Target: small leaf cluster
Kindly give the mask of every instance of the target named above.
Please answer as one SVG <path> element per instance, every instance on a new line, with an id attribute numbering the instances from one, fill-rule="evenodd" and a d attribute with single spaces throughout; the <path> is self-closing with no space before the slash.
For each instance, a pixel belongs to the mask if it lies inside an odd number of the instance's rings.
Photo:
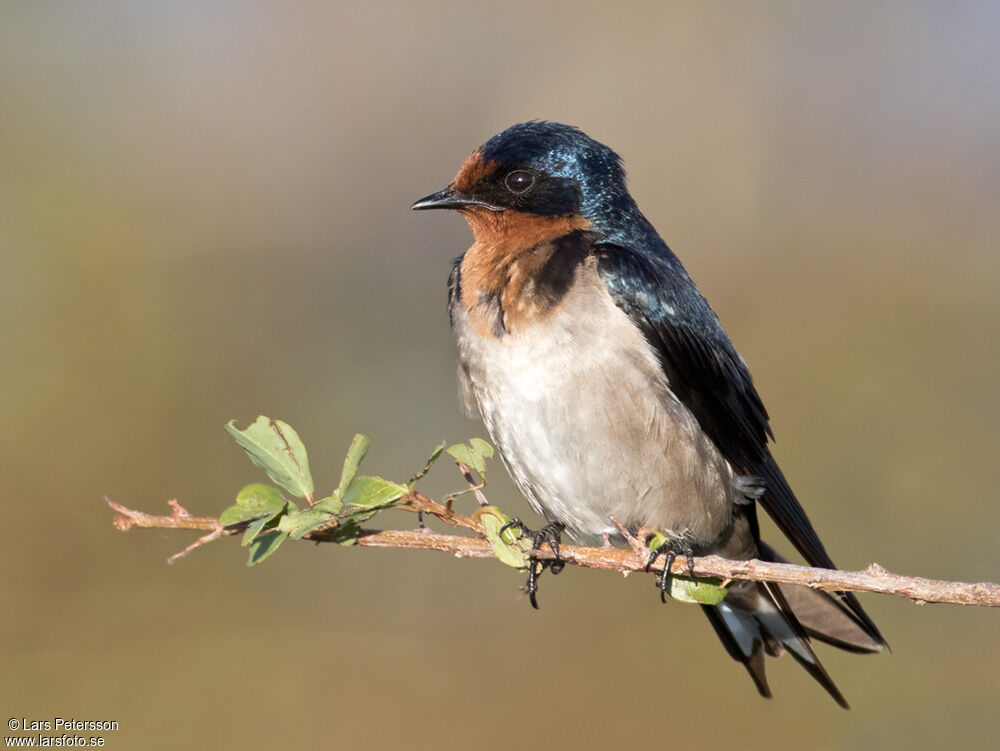
<path id="1" fill-rule="evenodd" d="M 370 437 L 360 434 L 355 436 L 346 454 L 338 485 L 329 496 L 314 501 L 314 484 L 305 447 L 298 435 L 288 423 L 261 416 L 245 430 L 238 429 L 232 421 L 225 426 L 230 435 L 244 448 L 252 462 L 263 469 L 269 478 L 280 487 L 258 483 L 248 485 L 239 491 L 233 505 L 223 511 L 219 521 L 226 526 L 247 524 L 242 544 L 250 549 L 248 565 L 253 566 L 271 556 L 286 539 L 300 539 L 310 533 L 321 529 L 330 533 L 327 539 L 347 545 L 353 544 L 361 531 L 361 524 L 379 511 L 402 503 L 411 488 L 379 477 L 358 475 L 359 468 L 371 445 Z M 281 489 L 306 502 L 304 509 L 293 500 L 285 498 Z"/>

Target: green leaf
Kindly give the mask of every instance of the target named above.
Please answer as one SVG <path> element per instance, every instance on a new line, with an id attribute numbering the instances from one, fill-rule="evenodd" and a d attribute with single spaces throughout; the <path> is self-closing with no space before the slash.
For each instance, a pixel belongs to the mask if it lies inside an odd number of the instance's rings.
<path id="1" fill-rule="evenodd" d="M 274 553 L 285 539 L 287 539 L 288 534 L 275 529 L 273 529 L 257 537 L 252 543 L 247 566 L 253 566 L 261 562 Z"/>
<path id="2" fill-rule="evenodd" d="M 263 469 L 273 481 L 298 497 L 311 499 L 314 488 L 313 481 L 309 468 L 307 452 L 297 433 L 286 423 L 259 415 L 256 421 L 245 430 L 239 430 L 231 420 L 225 427 L 227 431 L 246 451 L 252 462 Z"/>
<path id="3" fill-rule="evenodd" d="M 494 448 L 483 439 L 473 438 L 467 444 L 457 444 L 447 448 L 446 452 L 456 460 L 475 470 L 482 476 L 485 471 L 485 459 L 494 457 Z"/>
<path id="4" fill-rule="evenodd" d="M 274 517 L 263 517 L 252 522 L 248 527 L 242 539 L 241 546 L 246 547 L 253 543 L 256 538 L 264 531 L 265 527 L 273 527 L 275 524 Z"/>
<path id="5" fill-rule="evenodd" d="M 242 545 L 248 545 L 256 535 L 271 521 L 294 505 L 282 498 L 279 491 L 274 487 L 258 483 L 245 486 L 237 495 L 236 504 L 224 510 L 220 516 L 220 521 L 225 527 L 253 520 L 258 520 L 249 526 Z"/>
<path id="6" fill-rule="evenodd" d="M 647 547 L 652 551 L 658 549 L 669 542 L 669 538 L 658 531 L 651 536 L 647 542 Z"/>
<path id="7" fill-rule="evenodd" d="M 488 442 L 480 438 L 472 438 L 469 443 L 473 450 L 478 454 L 486 458 L 493 458 L 494 454 L 494 449 Z"/>
<path id="8" fill-rule="evenodd" d="M 351 523 L 358 525 L 373 517 L 379 512 L 379 508 L 371 509 L 351 506 L 346 510 L 341 512 L 337 517 L 342 524 Z"/>
<path id="9" fill-rule="evenodd" d="M 472 468 L 481 475 L 486 472 L 486 459 L 493 457 L 493 447 L 481 438 L 473 438 L 468 445 L 461 443 L 457 443 L 453 446 L 449 446 L 445 451 L 452 459 Z"/>
<path id="10" fill-rule="evenodd" d="M 259 514 L 254 513 L 235 505 L 226 508 L 220 515 L 219 522 L 224 526 L 229 526 L 239 524 L 246 521 L 258 518 Z"/>
<path id="11" fill-rule="evenodd" d="M 363 476 L 354 478 L 344 496 L 344 503 L 350 505 L 367 509 L 375 509 L 388 507 L 396 504 L 408 491 L 407 487 L 373 476 Z"/>
<path id="12" fill-rule="evenodd" d="M 311 510 L 320 511 L 324 511 L 330 514 L 338 514 L 343 506 L 340 500 L 331 496 L 329 496 L 315 502 L 311 508 Z"/>
<path id="13" fill-rule="evenodd" d="M 424 467 L 407 481 L 407 485 L 412 489 L 415 483 L 425 476 L 430 470 L 433 465 L 444 451 L 447 442 L 441 442 L 434 450 L 427 460 Z"/>
<path id="14" fill-rule="evenodd" d="M 494 555 L 500 562 L 518 569 L 525 568 L 529 565 L 529 553 L 531 549 L 531 541 L 518 534 L 517 530 L 509 529 L 500 534 L 500 530 L 511 519 L 494 506 L 489 506 L 478 509 L 473 516 L 483 525 L 485 536 L 493 546 Z"/>
<path id="15" fill-rule="evenodd" d="M 714 605 L 722 601 L 727 593 L 727 589 L 721 586 L 721 580 L 716 578 L 707 578 L 703 579 L 671 574 L 668 580 L 670 597 L 678 601 L 709 605 Z M 652 550 L 656 550 L 670 539 L 661 533 L 655 533 L 649 540 L 648 547 Z"/>
<path id="16" fill-rule="evenodd" d="M 719 586 L 720 580 L 716 579 L 694 579 L 686 576 L 672 575 L 668 579 L 670 597 L 678 601 L 709 605 L 715 605 L 722 601 L 727 593 L 726 588 Z"/>
<path id="17" fill-rule="evenodd" d="M 361 463 L 365 457 L 371 445 L 371 439 L 365 434 L 356 434 L 353 439 L 345 458 L 339 484 L 331 497 L 337 501 L 341 501 L 355 476 Z"/>
<path id="18" fill-rule="evenodd" d="M 446 442 L 442 441 L 434 450 L 428 459 L 426 465 L 428 469 L 433 465 L 444 451 L 446 446 Z"/>
<path id="19" fill-rule="evenodd" d="M 236 524 L 263 516 L 273 517 L 282 511 L 285 507 L 286 502 L 282 497 L 279 490 L 271 486 L 259 483 L 244 486 L 236 496 L 236 504 L 226 509 L 220 516 L 220 522 L 225 526 Z"/>
<path id="20" fill-rule="evenodd" d="M 339 527 L 332 531 L 330 540 L 346 546 L 354 545 L 362 530 L 359 524 L 353 520 L 349 519 L 347 520 L 341 520 Z"/>
<path id="21" fill-rule="evenodd" d="M 313 530 L 336 520 L 333 514 L 323 510 L 319 510 L 315 507 L 303 510 L 297 513 L 282 517 L 278 526 L 279 531 L 287 532 L 292 539 L 296 540 L 300 539 Z"/>

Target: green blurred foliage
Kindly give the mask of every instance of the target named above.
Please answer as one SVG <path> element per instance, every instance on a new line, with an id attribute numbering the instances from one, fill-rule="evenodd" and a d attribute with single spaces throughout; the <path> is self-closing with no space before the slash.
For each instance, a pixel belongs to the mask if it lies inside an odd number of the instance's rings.
<path id="1" fill-rule="evenodd" d="M 0 380 L 4 394 L 0 465 L 5 488 L 0 625 L 0 704 L 12 717 L 76 716 L 120 721 L 109 748 L 384 747 L 510 747 L 509 723 L 534 745 L 604 749 L 629 741 L 729 748 L 733 732 L 773 749 L 996 747 L 1000 646 L 996 612 L 865 598 L 895 653 L 866 659 L 823 649 L 822 657 L 855 709 L 845 715 L 787 658 L 768 668 L 776 699 L 765 703 L 719 645 L 696 607 L 659 604 L 652 578 L 573 571 L 542 579 L 542 611 L 533 613 L 518 591 L 522 576 L 506 567 L 414 552 L 293 545 L 262 567 L 247 570 L 235 541 L 215 543 L 168 568 L 163 560 L 193 539 L 178 533 L 113 530 L 101 496 L 153 512 L 174 496 L 195 513 L 215 513 L 248 479 L 246 460 L 218 425 L 262 413 L 282 416 L 307 437 L 314 464 L 337 470 L 351 435 L 362 429 L 378 442 L 367 469 L 387 477 L 408 477 L 436 443 L 482 433 L 459 414 L 443 296 L 449 261 L 469 243 L 459 217 L 409 214 L 409 202 L 447 183 L 471 148 L 510 123 L 537 116 L 575 123 L 624 154 L 638 201 L 699 282 L 749 363 L 773 417 L 779 458 L 837 562 L 966 580 L 1000 579 L 995 471 L 1000 443 L 1000 180 L 1000 10 L 988 3 L 417 3 L 4 3 L 0 11 Z M 487 495 L 504 510 L 533 518 L 501 472 L 493 471 Z M 442 464 L 421 486 L 440 497 L 465 485 Z M 317 497 L 331 493 L 338 478 L 316 475 Z"/>

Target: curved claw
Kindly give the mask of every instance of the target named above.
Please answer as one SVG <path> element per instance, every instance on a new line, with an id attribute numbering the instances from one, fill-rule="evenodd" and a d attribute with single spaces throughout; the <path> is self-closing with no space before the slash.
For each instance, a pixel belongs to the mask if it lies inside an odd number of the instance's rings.
<path id="1" fill-rule="evenodd" d="M 518 517 L 513 517 L 508 521 L 502 525 L 498 533 L 498 536 L 502 536 L 504 532 L 509 529 L 516 528 L 524 535 L 532 534 L 532 532 L 522 523 Z"/>
<path id="2" fill-rule="evenodd" d="M 649 558 L 644 569 L 648 572 L 653 564 L 661 555 L 665 556 L 663 569 L 658 580 L 658 587 L 660 591 L 661 602 L 666 603 L 666 597 L 669 587 L 670 578 L 672 577 L 671 568 L 677 556 L 682 553 L 685 557 L 689 575 L 694 579 L 694 553 L 690 542 L 685 539 L 669 539 L 651 551 Z"/>
<path id="3" fill-rule="evenodd" d="M 565 530 L 565 525 L 559 522 L 552 522 L 535 531 L 529 529 L 515 516 L 500 528 L 500 534 L 511 528 L 518 528 L 523 535 L 532 537 L 532 550 L 539 550 L 543 544 L 547 543 L 555 556 L 555 560 L 545 560 L 541 561 L 534 555 L 529 556 L 529 569 L 526 587 L 531 605 L 535 609 L 539 609 L 536 597 L 538 586 L 538 576 L 547 568 L 555 575 L 562 571 L 565 564 L 559 557 L 559 550 L 561 534 Z"/>
<path id="4" fill-rule="evenodd" d="M 666 603 L 666 592 L 668 591 L 669 581 L 672 575 L 671 570 L 672 565 L 677 556 L 676 550 L 672 548 L 666 553 L 664 561 L 664 567 L 659 580 L 658 585 L 660 592 L 661 603 Z"/>

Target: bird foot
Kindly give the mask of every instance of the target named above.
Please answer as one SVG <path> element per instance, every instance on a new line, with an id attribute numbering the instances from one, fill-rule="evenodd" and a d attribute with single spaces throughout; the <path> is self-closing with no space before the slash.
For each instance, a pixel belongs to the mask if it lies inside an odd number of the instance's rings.
<path id="1" fill-rule="evenodd" d="M 675 539 L 667 539 L 652 549 L 644 569 L 648 572 L 659 556 L 665 556 L 663 569 L 658 582 L 658 587 L 660 591 L 661 602 L 665 603 L 671 577 L 671 566 L 678 555 L 684 554 L 689 574 L 694 579 L 694 553 L 691 542 L 685 535 Z"/>
<path id="2" fill-rule="evenodd" d="M 551 522 L 537 530 L 532 530 L 525 525 L 516 516 L 500 528 L 501 536 L 506 529 L 517 528 L 521 534 L 532 539 L 532 550 L 539 550 L 543 544 L 548 544 L 555 556 L 555 560 L 540 560 L 532 554 L 529 558 L 529 571 L 526 587 L 532 607 L 538 609 L 536 594 L 538 587 L 537 581 L 540 574 L 547 568 L 555 575 L 562 571 L 565 564 L 559 557 L 559 549 L 562 533 L 565 529 L 565 525 L 559 522 Z"/>

